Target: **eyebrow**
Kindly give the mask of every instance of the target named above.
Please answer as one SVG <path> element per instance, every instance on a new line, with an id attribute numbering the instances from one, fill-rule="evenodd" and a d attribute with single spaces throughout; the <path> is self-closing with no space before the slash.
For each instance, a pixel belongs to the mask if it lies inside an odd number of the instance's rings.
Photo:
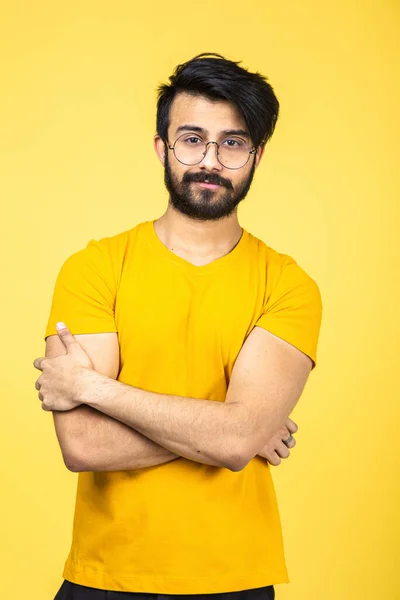
<path id="1" fill-rule="evenodd" d="M 185 124 L 177 128 L 176 133 L 183 131 L 191 131 L 204 134 L 206 134 L 209 132 L 207 130 L 201 127 L 189 124 Z M 250 134 L 246 130 L 242 129 L 228 129 L 220 132 L 222 135 L 226 136 L 237 135 L 245 137 L 250 140 Z"/>

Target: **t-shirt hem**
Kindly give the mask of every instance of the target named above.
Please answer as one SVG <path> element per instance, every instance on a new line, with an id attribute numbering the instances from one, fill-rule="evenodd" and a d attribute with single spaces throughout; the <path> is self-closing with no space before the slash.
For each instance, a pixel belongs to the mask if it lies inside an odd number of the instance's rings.
<path id="1" fill-rule="evenodd" d="M 311 359 L 312 363 L 313 370 L 317 363 L 317 359 L 315 350 L 305 346 L 302 340 L 293 337 L 290 332 L 275 324 L 271 322 L 271 320 L 261 317 L 255 325 L 266 330 L 295 347 L 299 350 L 305 354 Z"/>
<path id="2" fill-rule="evenodd" d="M 280 570 L 272 571 L 264 568 L 263 572 L 240 574 L 229 571 L 205 577 L 181 577 L 165 575 L 154 575 L 150 573 L 138 575 L 133 575 L 110 573 L 81 566 L 77 568 L 66 565 L 63 574 L 64 579 L 76 584 L 109 591 L 139 593 L 168 594 L 207 594 L 233 592 L 252 589 L 289 582 L 287 570 Z"/>
<path id="3" fill-rule="evenodd" d="M 70 330 L 73 335 L 91 334 L 104 333 L 116 333 L 118 332 L 116 327 L 108 321 L 99 321 L 97 320 L 95 324 L 88 324 L 77 326 L 74 324 L 70 326 L 68 323 L 66 323 Z M 58 335 L 55 325 L 47 328 L 44 337 L 45 342 L 48 336 L 54 335 Z"/>

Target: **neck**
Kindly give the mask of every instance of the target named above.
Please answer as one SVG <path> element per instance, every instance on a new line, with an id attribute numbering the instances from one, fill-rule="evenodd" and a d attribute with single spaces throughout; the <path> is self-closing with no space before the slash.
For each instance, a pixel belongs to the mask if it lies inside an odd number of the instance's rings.
<path id="1" fill-rule="evenodd" d="M 236 246 L 242 235 L 242 229 L 239 224 L 236 211 L 226 218 L 214 221 L 201 221 L 193 219 L 181 213 L 169 205 L 166 212 L 154 223 L 156 233 L 164 245 L 180 256 L 197 261 L 203 261 L 214 260 L 227 254 Z"/>

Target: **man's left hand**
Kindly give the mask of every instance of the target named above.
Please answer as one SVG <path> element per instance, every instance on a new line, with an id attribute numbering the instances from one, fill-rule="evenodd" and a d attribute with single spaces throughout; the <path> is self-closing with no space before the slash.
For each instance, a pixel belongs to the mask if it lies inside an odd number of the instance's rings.
<path id="1" fill-rule="evenodd" d="M 83 386 L 89 370 L 93 370 L 93 365 L 89 357 L 67 327 L 62 323 L 57 323 L 57 334 L 66 348 L 67 354 L 51 358 L 36 358 L 33 363 L 34 367 L 43 372 L 34 385 L 39 392 L 39 398 L 42 402 L 42 409 L 46 411 L 67 411 L 77 407 L 82 403 L 79 399 L 79 392 Z"/>

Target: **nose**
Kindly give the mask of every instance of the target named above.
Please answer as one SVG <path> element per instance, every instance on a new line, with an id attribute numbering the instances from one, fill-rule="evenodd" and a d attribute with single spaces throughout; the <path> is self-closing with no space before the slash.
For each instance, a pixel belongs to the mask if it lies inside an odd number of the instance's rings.
<path id="1" fill-rule="evenodd" d="M 205 156 L 199 165 L 199 167 L 210 171 L 216 170 L 221 171 L 222 166 L 218 160 L 217 156 L 218 152 L 218 146 L 216 142 L 211 141 L 206 144 L 206 152 Z"/>

